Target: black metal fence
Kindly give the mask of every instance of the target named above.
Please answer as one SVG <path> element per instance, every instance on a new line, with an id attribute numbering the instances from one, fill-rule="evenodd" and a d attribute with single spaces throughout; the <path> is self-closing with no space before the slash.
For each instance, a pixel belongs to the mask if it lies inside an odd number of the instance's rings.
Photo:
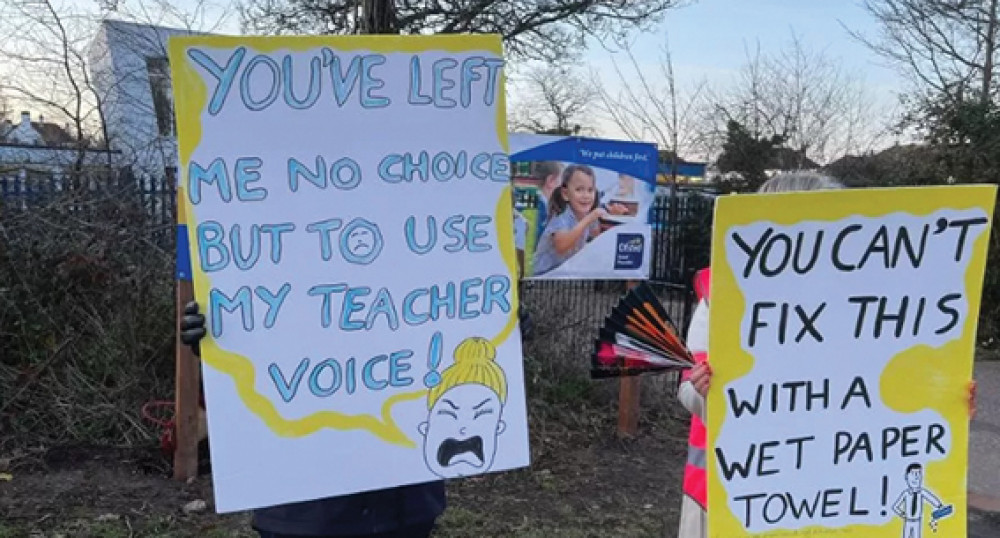
<path id="1" fill-rule="evenodd" d="M 138 177 L 128 168 L 81 174 L 53 172 L 32 172 L 22 170 L 0 173 L 0 209 L 7 211 L 23 211 L 61 201 L 63 210 L 85 215 L 87 211 L 100 210 L 102 200 L 115 199 L 121 202 L 136 205 L 141 211 L 143 219 L 135 224 L 158 232 L 157 236 L 164 235 L 159 228 L 172 228 L 176 221 L 176 185 L 171 179 L 164 177 Z"/>
<path id="2" fill-rule="evenodd" d="M 715 197 L 702 189 L 678 187 L 656 197 L 650 212 L 652 224 L 651 281 L 679 326 L 686 327 L 691 313 L 691 282 L 694 272 L 709 263 L 710 229 Z M 148 229 L 150 239 L 166 248 L 173 248 L 176 205 L 175 183 L 173 178 L 136 177 L 128 168 L 116 171 L 79 177 L 54 173 L 16 173 L 0 174 L 0 209 L 8 211 L 24 211 L 61 195 L 74 192 L 110 194 L 116 197 L 130 198 L 141 207 L 145 219 L 134 224 Z M 529 309 L 542 304 L 559 304 L 563 314 L 562 321 L 537 319 L 541 334 L 561 327 L 582 327 L 581 320 L 596 320 L 594 325 L 581 330 L 591 331 L 625 290 L 623 281 L 526 281 L 522 287 L 523 301 Z M 99 210 L 98 206 L 81 202 L 78 206 L 68 205 L 68 210 L 81 212 Z M 534 205 L 534 200 L 518 200 L 521 205 Z M 77 200 L 100 197 L 75 196 Z"/>

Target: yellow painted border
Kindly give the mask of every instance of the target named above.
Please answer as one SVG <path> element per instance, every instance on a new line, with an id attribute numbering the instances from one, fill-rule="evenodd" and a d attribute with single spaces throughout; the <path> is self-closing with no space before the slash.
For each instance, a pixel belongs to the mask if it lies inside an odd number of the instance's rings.
<path id="1" fill-rule="evenodd" d="M 719 198 L 717 202 L 712 243 L 712 271 L 709 357 L 713 364 L 713 380 L 708 397 L 708 447 L 714 446 L 724 421 L 725 399 L 723 389 L 729 383 L 749 373 L 753 366 L 754 358 L 741 347 L 739 329 L 746 305 L 726 256 L 724 239 L 731 228 L 765 220 L 785 227 L 803 221 L 834 221 L 854 216 L 877 217 L 901 211 L 920 216 L 944 209 L 982 209 L 992 219 L 997 192 L 996 185 L 963 185 L 959 186 L 800 192 L 765 195 L 732 195 Z M 968 437 L 968 410 L 965 390 L 971 380 L 979 308 L 990 233 L 990 226 L 974 243 L 965 279 L 969 311 L 960 337 L 939 348 L 915 346 L 892 358 L 881 376 L 880 391 L 887 406 L 901 413 L 910 413 L 927 408 L 937 410 L 951 425 L 952 449 L 947 458 L 927 465 L 925 478 L 929 487 L 955 507 L 955 513 L 939 523 L 939 536 L 964 536 L 966 527 L 966 484 Z M 815 535 L 826 527 L 814 526 L 791 532 L 786 530 L 754 534 L 745 531 L 738 517 L 729 510 L 714 451 L 708 450 L 709 536 L 721 537 Z M 884 525 L 854 525 L 831 531 L 835 536 L 872 538 L 901 536 L 901 521 L 895 519 Z M 929 391 L 914 390 L 912 379 L 924 379 L 925 372 L 934 372 L 936 388 L 946 390 L 929 398 Z"/>
<path id="2" fill-rule="evenodd" d="M 218 48 L 246 47 L 259 53 L 282 51 L 299 52 L 326 46 L 339 51 L 366 51 L 385 54 L 441 51 L 456 53 L 481 52 L 503 57 L 501 37 L 493 34 L 405 36 L 178 36 L 170 38 L 167 48 L 174 92 L 178 134 L 179 178 L 177 193 L 178 222 L 187 224 L 192 264 L 192 276 L 196 300 L 203 305 L 207 304 L 211 283 L 200 267 L 197 250 L 196 219 L 185 192 L 189 162 L 202 137 L 201 118 L 207 106 L 208 91 L 202 78 L 191 64 L 185 53 L 191 47 Z M 298 419 L 287 419 L 280 414 L 272 400 L 256 391 L 254 363 L 246 357 L 224 350 L 209 335 L 201 346 L 203 363 L 231 376 L 242 402 L 277 435 L 288 437 L 302 437 L 324 428 L 368 430 L 386 442 L 409 448 L 417 446 L 395 423 L 390 411 L 396 404 L 426 397 L 426 390 L 397 394 L 384 401 L 379 418 L 366 414 L 352 415 L 335 411 L 320 411 Z M 508 187 L 503 189 L 497 202 L 495 219 L 501 253 L 511 281 L 516 283 L 517 276 L 513 234 L 511 192 Z M 496 136 L 504 151 L 508 151 L 505 92 L 506 76 L 501 70 L 496 107 Z M 505 327 L 492 341 L 496 347 L 507 340 L 517 326 L 517 286 L 512 284 L 512 309 Z"/>

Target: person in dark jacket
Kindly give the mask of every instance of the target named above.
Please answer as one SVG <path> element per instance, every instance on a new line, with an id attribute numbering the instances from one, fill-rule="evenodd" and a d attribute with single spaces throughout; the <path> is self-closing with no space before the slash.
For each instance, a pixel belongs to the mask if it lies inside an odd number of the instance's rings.
<path id="1" fill-rule="evenodd" d="M 262 508 L 253 511 L 252 525 L 262 538 L 278 538 L 333 537 L 423 538 L 429 536 L 437 519 L 447 506 L 444 481 L 435 481 L 427 483 Z M 181 325 L 181 341 L 191 347 L 195 355 L 200 357 L 200 341 L 205 335 L 205 317 L 201 314 L 197 303 L 193 302 L 186 305 Z"/>

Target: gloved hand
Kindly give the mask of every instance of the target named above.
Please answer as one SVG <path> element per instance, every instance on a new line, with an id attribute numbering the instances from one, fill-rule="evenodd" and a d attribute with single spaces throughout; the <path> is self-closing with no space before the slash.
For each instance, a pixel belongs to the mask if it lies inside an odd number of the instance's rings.
<path id="1" fill-rule="evenodd" d="M 190 347 L 195 355 L 200 357 L 200 342 L 206 334 L 205 323 L 205 317 L 199 313 L 199 306 L 197 302 L 191 301 L 185 307 L 184 314 L 180 326 L 180 335 L 182 343 Z"/>

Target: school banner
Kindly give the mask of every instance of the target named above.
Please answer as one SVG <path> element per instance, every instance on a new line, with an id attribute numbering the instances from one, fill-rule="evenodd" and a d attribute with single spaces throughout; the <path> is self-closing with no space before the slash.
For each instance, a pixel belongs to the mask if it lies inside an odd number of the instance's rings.
<path id="1" fill-rule="evenodd" d="M 516 271 L 500 38 L 495 35 L 414 37 L 182 37 L 169 41 L 179 134 L 181 222 L 187 225 L 195 295 L 208 319 L 209 334 L 201 347 L 217 510 L 227 512 L 523 467 L 529 460 L 521 345 L 517 320 Z"/>
<path id="2" fill-rule="evenodd" d="M 655 193 L 658 153 L 654 144 L 572 137 L 513 133 L 510 148 L 514 182 L 516 219 L 522 220 L 524 275 L 525 279 L 619 279 L 640 280 L 649 278 L 651 253 L 651 208 Z"/>
<path id="3" fill-rule="evenodd" d="M 719 197 L 713 239 L 709 357 L 714 369 L 708 400 L 708 515 L 710 537 L 769 536 L 822 536 L 891 537 L 966 536 L 966 484 L 970 387 L 980 299 L 996 190 L 995 186 L 940 187 L 827 191 Z"/>

